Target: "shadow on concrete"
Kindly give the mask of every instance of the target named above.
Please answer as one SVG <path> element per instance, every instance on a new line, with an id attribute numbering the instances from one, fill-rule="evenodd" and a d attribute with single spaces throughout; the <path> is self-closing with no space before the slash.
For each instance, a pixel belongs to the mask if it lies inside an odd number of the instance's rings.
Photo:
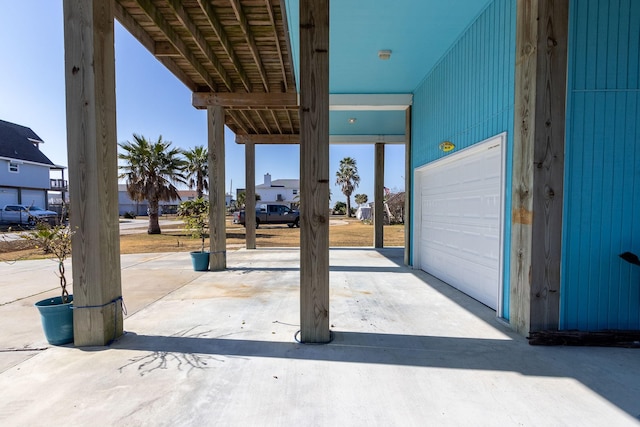
<path id="1" fill-rule="evenodd" d="M 487 339 L 347 332 L 333 331 L 333 341 L 326 345 L 306 345 L 293 342 L 279 342 L 208 337 L 209 332 L 195 333 L 191 330 L 173 336 L 159 336 L 139 335 L 129 332 L 110 347 L 114 350 L 134 350 L 144 352 L 131 360 L 119 369 L 134 368 L 143 376 L 156 369 L 165 369 L 168 359 L 190 369 L 204 369 L 210 367 L 212 361 L 222 362 L 225 357 L 242 358 L 268 358 L 390 365 L 453 369 L 475 371 L 501 371 L 512 372 L 527 376 L 573 378 L 591 389 L 632 416 L 640 419 L 640 409 L 636 398 L 640 390 L 640 373 L 636 357 L 616 358 L 616 370 L 627 370 L 628 374 L 621 383 L 619 378 L 605 380 L 609 355 L 622 349 L 603 349 L 595 355 L 586 353 L 567 352 L 567 348 L 537 348 L 528 346 L 522 339 Z M 105 349 L 101 348 L 85 348 L 86 351 Z"/>

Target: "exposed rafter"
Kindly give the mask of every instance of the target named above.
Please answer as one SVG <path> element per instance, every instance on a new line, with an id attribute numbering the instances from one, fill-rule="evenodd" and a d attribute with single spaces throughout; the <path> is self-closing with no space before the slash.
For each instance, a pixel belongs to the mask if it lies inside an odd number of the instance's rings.
<path id="1" fill-rule="evenodd" d="M 288 86 L 285 64 L 284 66 L 284 60 L 276 27 L 274 12 L 270 0 L 265 0 L 265 5 L 268 12 L 272 30 L 275 36 L 275 42 L 282 72 L 283 84 L 284 85 L 283 90 L 287 93 L 289 84 Z"/>
<path id="2" fill-rule="evenodd" d="M 218 74 L 225 84 L 229 91 L 234 91 L 233 84 L 230 77 L 209 45 L 204 36 L 191 19 L 179 0 L 168 0 L 169 5 L 175 12 L 177 17 L 193 38 L 196 44 L 208 60 L 213 66 Z M 251 86 L 245 75 L 243 81 L 246 90 L 251 92 Z"/>
<path id="3" fill-rule="evenodd" d="M 226 110 L 226 115 L 228 115 L 238 127 L 238 130 L 243 133 L 247 134 L 249 131 L 247 127 L 245 125 L 242 119 L 238 117 L 238 114 L 234 111 L 230 110 Z"/>
<path id="4" fill-rule="evenodd" d="M 159 41 L 154 43 L 154 48 L 152 53 L 158 58 L 161 57 L 180 57 L 181 55 L 177 50 L 170 42 L 166 41 Z"/>
<path id="5" fill-rule="evenodd" d="M 246 111 L 244 110 L 239 110 L 239 114 L 243 117 L 244 120 L 249 126 L 251 128 L 252 134 L 259 134 L 259 132 L 255 124 L 252 119 L 248 116 Z"/>
<path id="6" fill-rule="evenodd" d="M 213 30 L 220 41 L 223 48 L 234 66 L 244 85 L 247 92 L 251 92 L 252 86 L 250 81 L 231 43 L 228 38 L 226 33 L 215 12 L 209 1 L 205 0 L 198 0 L 199 5 L 204 12 Z"/>
<path id="7" fill-rule="evenodd" d="M 283 134 L 283 131 L 278 119 L 276 115 L 274 110 L 270 110 L 271 115 L 274 122 L 278 131 L 278 133 Z"/>
<path id="8" fill-rule="evenodd" d="M 180 53 L 191 65 L 213 91 L 217 91 L 217 85 L 215 81 L 204 67 L 187 47 L 184 42 L 168 23 L 162 14 L 150 0 L 135 0 L 137 2 L 145 13 L 153 22 Z"/>
<path id="9" fill-rule="evenodd" d="M 156 43 L 153 39 L 145 30 L 127 11 L 120 3 L 114 2 L 113 8 L 115 18 L 150 52 L 155 55 Z M 197 90 L 197 85 L 171 58 L 165 57 L 156 57 L 160 62 L 191 90 Z"/>
<path id="10" fill-rule="evenodd" d="M 266 120 L 262 114 L 259 110 L 255 112 L 262 123 L 265 129 L 267 134 L 271 134 L 270 127 Z"/>
<path id="11" fill-rule="evenodd" d="M 270 92 L 266 71 L 261 59 L 257 45 L 250 29 L 248 21 L 243 11 L 239 0 L 230 0 L 233 9 L 237 19 L 244 34 L 246 40 L 259 72 L 266 92 Z"/>

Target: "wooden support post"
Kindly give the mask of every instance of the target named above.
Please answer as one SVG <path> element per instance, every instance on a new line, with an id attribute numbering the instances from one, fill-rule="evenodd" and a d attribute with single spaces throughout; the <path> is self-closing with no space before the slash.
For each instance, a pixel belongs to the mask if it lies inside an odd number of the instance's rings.
<path id="1" fill-rule="evenodd" d="M 514 154 L 513 167 L 510 320 L 511 326 L 525 336 L 530 332 L 558 328 L 559 316 L 564 154 L 568 16 L 568 0 L 521 0 L 517 2 L 516 45 Z"/>
<path id="2" fill-rule="evenodd" d="M 403 218 L 404 220 L 405 245 L 404 252 L 404 265 L 410 265 L 411 226 L 411 188 L 413 171 L 411 165 L 411 107 L 406 108 L 405 137 L 405 202 Z"/>
<path id="3" fill-rule="evenodd" d="M 210 210 L 210 270 L 217 271 L 226 269 L 226 217 L 225 194 L 225 155 L 224 122 L 225 115 L 224 108 L 220 106 L 207 107 L 208 129 L 208 148 L 209 184 L 210 192 L 209 196 Z"/>
<path id="4" fill-rule="evenodd" d="M 67 142 L 71 196 L 71 227 L 75 232 L 72 242 L 74 313 L 74 341 L 77 346 L 105 345 L 122 334 L 123 328 L 118 208 L 118 186 L 114 46 L 114 23 L 111 0 L 64 0 L 64 11 Z"/>
<path id="5" fill-rule="evenodd" d="M 301 171 L 301 222 L 300 279 L 301 327 L 300 340 L 306 343 L 326 343 L 330 341 L 329 318 L 329 0 L 301 0 L 300 5 L 300 117 L 301 136 L 300 161 Z"/>
<path id="6" fill-rule="evenodd" d="M 255 215 L 248 215 L 249 212 L 255 212 L 256 203 L 255 196 L 255 145 L 252 141 L 245 143 L 245 219 L 246 245 L 246 249 L 256 249 L 256 219 Z"/>
<path id="7" fill-rule="evenodd" d="M 385 143 L 375 143 L 374 174 L 374 248 L 382 248 L 384 245 L 384 183 L 384 167 Z"/>

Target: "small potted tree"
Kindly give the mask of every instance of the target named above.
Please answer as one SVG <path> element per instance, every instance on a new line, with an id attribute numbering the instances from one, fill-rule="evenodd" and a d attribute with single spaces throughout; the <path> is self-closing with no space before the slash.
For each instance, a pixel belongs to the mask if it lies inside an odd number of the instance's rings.
<path id="1" fill-rule="evenodd" d="M 69 343 L 73 341 L 73 313 L 72 309 L 73 295 L 68 293 L 64 262 L 71 253 L 71 238 L 73 233 L 69 227 L 60 225 L 52 227 L 47 224 L 41 223 L 32 230 L 20 234 L 20 237 L 35 244 L 36 248 L 40 248 L 58 264 L 58 274 L 61 290 L 61 296 L 41 300 L 35 304 L 39 311 L 46 339 L 51 345 L 60 345 Z"/>
<path id="2" fill-rule="evenodd" d="M 179 205 L 177 215 L 183 219 L 185 226 L 185 230 L 187 230 L 193 238 L 201 238 L 201 250 L 191 252 L 192 263 L 195 271 L 206 271 L 209 267 L 209 252 L 205 250 L 205 238 L 207 234 L 209 221 L 209 202 L 201 197 L 196 199 L 184 201 Z"/>

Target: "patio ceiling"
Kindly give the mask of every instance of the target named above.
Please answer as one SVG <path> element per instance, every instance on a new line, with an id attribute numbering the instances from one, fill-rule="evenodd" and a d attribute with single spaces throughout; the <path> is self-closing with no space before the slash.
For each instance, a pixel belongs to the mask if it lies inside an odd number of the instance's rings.
<path id="1" fill-rule="evenodd" d="M 250 139 L 257 143 L 299 143 L 298 82 L 299 75 L 299 0 L 115 0 L 115 16 L 146 48 L 194 93 L 193 104 L 197 109 L 219 104 L 226 108 L 225 124 L 237 135 L 238 143 Z M 405 109 L 411 103 L 413 92 L 427 73 L 486 6 L 489 0 L 395 0 L 340 0 L 331 3 L 330 54 L 330 132 L 333 142 L 351 143 L 380 141 L 404 143 Z M 391 49 L 391 59 L 378 59 L 378 50 Z"/>

